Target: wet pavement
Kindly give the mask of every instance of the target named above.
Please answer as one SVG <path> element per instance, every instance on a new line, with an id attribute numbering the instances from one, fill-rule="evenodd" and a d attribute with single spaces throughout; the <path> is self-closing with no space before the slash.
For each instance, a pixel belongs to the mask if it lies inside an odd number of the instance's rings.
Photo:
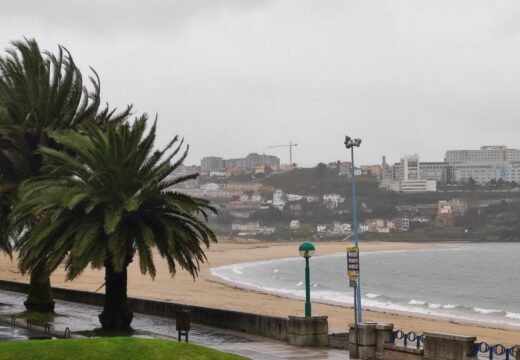
<path id="1" fill-rule="evenodd" d="M 223 351 L 245 356 L 249 358 L 262 360 L 271 359 L 348 359 L 348 353 L 344 351 L 326 348 L 321 349 L 313 348 L 303 348 L 289 345 L 284 342 L 196 324 L 192 324 L 192 329 L 189 334 L 189 341 Z M 100 327 L 98 315 L 101 311 L 101 307 L 56 300 L 56 310 L 57 315 L 51 323 L 55 331 L 63 332 L 68 326 L 73 333 L 85 334 Z M 176 339 L 175 320 L 151 316 L 135 313 L 132 325 L 135 330 L 135 336 Z M 12 292 L 0 291 L 0 315 L 9 315 L 25 311 L 23 304 L 26 295 Z M 38 336 L 28 330 L 0 324 L 0 341 L 31 339 Z"/>
<path id="2" fill-rule="evenodd" d="M 31 340 L 36 339 L 51 339 L 51 336 L 44 335 L 38 332 L 31 331 L 30 329 L 26 329 L 10 325 L 0 323 L 0 342 L 9 341 Z"/>

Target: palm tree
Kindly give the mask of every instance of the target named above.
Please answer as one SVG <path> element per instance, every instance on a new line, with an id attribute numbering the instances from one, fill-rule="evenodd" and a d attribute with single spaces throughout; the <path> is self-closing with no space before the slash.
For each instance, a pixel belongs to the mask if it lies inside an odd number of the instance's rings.
<path id="1" fill-rule="evenodd" d="M 12 239 L 22 230 L 29 231 L 39 217 L 34 215 L 13 232 L 9 233 L 6 229 L 11 229 L 9 222 L 9 214 L 16 203 L 15 194 L 19 184 L 23 181 L 42 174 L 42 155 L 36 152 L 39 146 L 47 146 L 58 149 L 59 145 L 47 136 L 49 131 L 60 131 L 76 128 L 87 123 L 101 124 L 124 121 L 129 116 L 130 107 L 118 115 L 108 108 L 100 109 L 100 83 L 96 72 L 90 79 L 93 89 L 90 93 L 83 84 L 82 75 L 67 50 L 60 46 L 57 55 L 47 52 L 41 52 L 36 40 L 27 40 L 14 42 L 5 57 L 0 57 L 0 229 L 0 248 L 9 253 Z M 28 310 L 41 311 L 53 311 L 54 305 L 50 283 L 50 270 L 42 263 L 39 267 L 32 269 L 30 281 L 30 290 L 25 304 Z"/>
<path id="2" fill-rule="evenodd" d="M 187 156 L 188 148 L 180 155 L 184 143 L 176 137 L 162 150 L 153 151 L 156 128 L 155 123 L 146 134 L 147 116 L 142 116 L 132 124 L 117 124 L 109 126 L 104 130 L 90 126 L 84 133 L 72 132 L 51 135 L 52 139 L 62 146 L 65 151 L 59 151 L 46 147 L 39 152 L 46 157 L 46 175 L 26 182 L 20 188 L 20 201 L 13 214 L 13 221 L 23 223 L 35 213 L 45 213 L 46 217 L 22 238 L 20 245 L 20 265 L 22 271 L 31 271 L 45 261 L 51 270 L 64 262 L 68 280 L 76 279 L 89 264 L 96 269 L 105 268 L 105 295 L 104 308 L 99 318 L 104 330 L 128 330 L 133 316 L 127 302 L 127 268 L 137 255 L 141 273 L 155 277 L 156 273 L 153 257 L 154 249 L 166 261 L 173 277 L 177 265 L 186 270 L 195 278 L 198 273 L 200 263 L 206 260 L 204 249 L 217 239 L 206 224 L 208 213 L 215 211 L 206 200 L 182 194 L 171 189 L 173 185 L 196 178 L 198 174 L 175 177 L 175 171 Z"/>

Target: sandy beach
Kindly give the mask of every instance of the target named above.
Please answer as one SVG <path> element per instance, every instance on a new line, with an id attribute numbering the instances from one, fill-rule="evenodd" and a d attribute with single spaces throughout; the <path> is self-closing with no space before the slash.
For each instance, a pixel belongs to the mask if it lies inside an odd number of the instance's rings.
<path id="1" fill-rule="evenodd" d="M 298 243 L 271 243 L 248 241 L 234 242 L 227 240 L 211 246 L 207 253 L 209 262 L 201 266 L 200 276 L 194 281 L 189 274 L 179 269 L 174 279 L 169 275 L 166 263 L 156 256 L 157 276 L 153 281 L 148 275 L 140 275 L 138 263 L 134 263 L 130 266 L 128 291 L 130 296 L 163 300 L 175 302 L 285 317 L 289 315 L 297 315 L 303 312 L 303 300 L 291 299 L 238 288 L 211 275 L 210 268 L 229 264 L 298 256 Z M 365 310 L 365 321 L 375 321 L 392 323 L 399 329 L 421 333 L 425 331 L 439 331 L 465 335 L 474 335 L 481 341 L 507 345 L 520 344 L 520 329 L 513 329 L 485 326 L 444 319 L 408 314 L 385 313 L 381 311 Z M 103 272 L 89 269 L 73 282 L 65 282 L 64 270 L 60 268 L 52 276 L 52 286 L 94 291 L 104 283 Z M 353 309 L 341 306 L 313 303 L 313 313 L 329 316 L 329 327 L 331 331 L 340 332 L 346 331 L 348 323 L 353 321 Z M 361 251 L 403 250 L 436 247 L 442 244 L 435 244 L 368 242 L 361 245 Z M 17 271 L 16 262 L 3 255 L 0 258 L 0 279 L 17 281 L 29 281 L 23 276 Z M 317 244 L 316 256 L 344 252 L 347 245 L 345 242 L 324 242 Z"/>

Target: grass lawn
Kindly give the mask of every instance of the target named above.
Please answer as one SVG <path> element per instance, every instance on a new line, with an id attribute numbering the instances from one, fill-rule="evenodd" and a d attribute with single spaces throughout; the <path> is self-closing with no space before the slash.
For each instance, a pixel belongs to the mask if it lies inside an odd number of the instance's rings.
<path id="1" fill-rule="evenodd" d="M 235 355 L 225 353 L 193 344 L 180 343 L 175 341 L 156 339 L 143 339 L 132 337 L 117 337 L 115 338 L 97 338 L 54 340 L 37 340 L 6 342 L 0 342 L 0 359 L 5 360 L 108 360 L 125 360 L 129 359 L 148 360 L 175 360 L 179 359 L 200 360 L 208 359 L 223 360 L 237 360 L 246 358 Z"/>

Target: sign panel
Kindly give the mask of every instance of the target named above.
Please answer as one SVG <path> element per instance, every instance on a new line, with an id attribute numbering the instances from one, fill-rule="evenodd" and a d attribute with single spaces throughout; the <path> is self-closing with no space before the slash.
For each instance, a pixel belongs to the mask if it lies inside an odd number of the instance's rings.
<path id="1" fill-rule="evenodd" d="M 359 248 L 357 247 L 349 247 L 351 248 L 347 248 L 347 271 L 349 278 L 355 277 L 359 277 L 360 266 L 359 265 Z"/>

